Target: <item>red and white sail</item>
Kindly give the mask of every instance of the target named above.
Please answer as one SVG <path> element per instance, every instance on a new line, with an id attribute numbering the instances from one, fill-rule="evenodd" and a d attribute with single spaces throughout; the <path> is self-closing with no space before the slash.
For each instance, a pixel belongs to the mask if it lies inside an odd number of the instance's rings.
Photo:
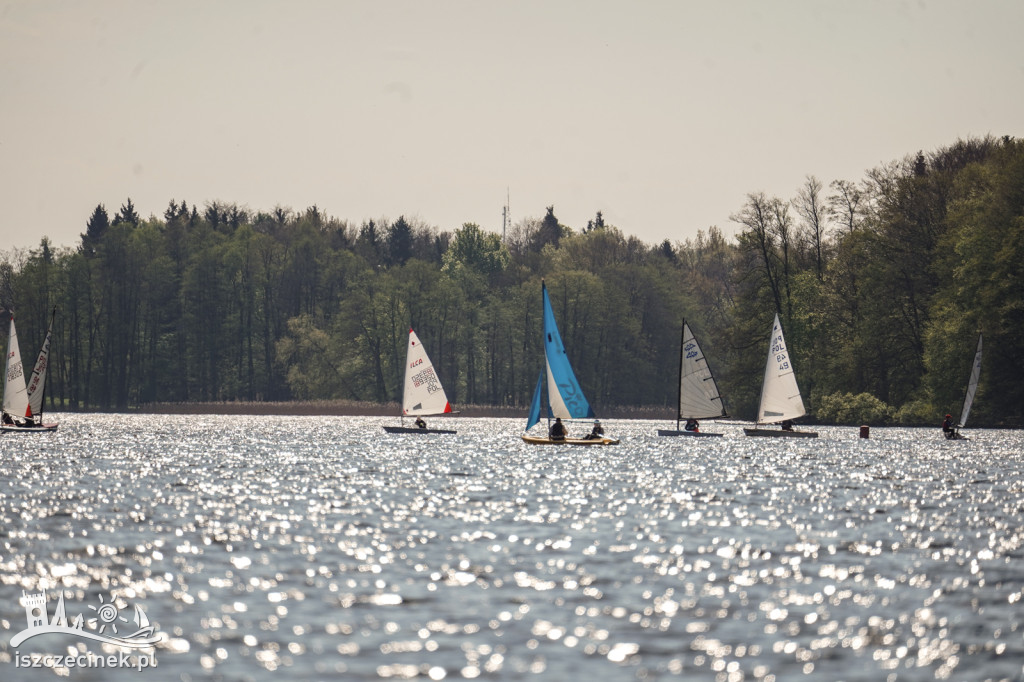
<path id="1" fill-rule="evenodd" d="M 47 330 L 43 344 L 27 386 L 29 404 L 32 415 L 40 415 L 42 411 L 47 365 L 54 319 L 56 310 L 54 310 Z"/>
<path id="2" fill-rule="evenodd" d="M 427 354 L 414 330 L 410 329 L 407 352 L 403 398 L 403 416 L 427 416 L 453 412 L 440 381 Z"/>

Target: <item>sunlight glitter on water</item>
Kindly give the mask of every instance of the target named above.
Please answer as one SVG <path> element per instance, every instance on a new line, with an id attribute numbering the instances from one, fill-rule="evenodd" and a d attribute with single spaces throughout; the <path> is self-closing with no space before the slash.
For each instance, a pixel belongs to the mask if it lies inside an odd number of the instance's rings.
<path id="1" fill-rule="evenodd" d="M 385 419 L 62 415 L 60 432 L 33 439 L 1 438 L 0 520 L 6 530 L 0 566 L 0 677 L 13 670 L 10 636 L 24 627 L 21 591 L 63 589 L 67 602 L 95 603 L 99 593 L 114 595 L 120 607 L 139 602 L 164 638 L 156 653 L 162 674 L 262 679 L 279 670 L 299 678 L 392 679 L 527 678 L 770 680 L 806 675 L 821 679 L 1019 678 L 1024 672 L 1022 543 L 1024 433 L 980 430 L 969 442 L 945 443 L 932 430 L 876 429 L 863 441 L 854 429 L 820 428 L 821 439 L 797 442 L 745 438 L 737 425 L 716 425 L 723 439 L 658 438 L 658 422 L 611 421 L 605 426 L 624 442 L 609 448 L 534 447 L 519 441 L 519 420 L 457 419 L 455 436 L 383 434 Z"/>

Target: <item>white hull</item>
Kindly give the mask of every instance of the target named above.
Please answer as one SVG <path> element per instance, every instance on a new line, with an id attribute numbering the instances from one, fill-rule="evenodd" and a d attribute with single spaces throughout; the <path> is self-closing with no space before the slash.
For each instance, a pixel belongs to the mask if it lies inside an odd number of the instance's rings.
<path id="1" fill-rule="evenodd" d="M 58 428 L 58 424 L 55 423 L 51 424 L 45 424 L 38 426 L 30 426 L 4 425 L 0 426 L 0 432 L 9 433 L 38 433 L 55 432 Z"/>

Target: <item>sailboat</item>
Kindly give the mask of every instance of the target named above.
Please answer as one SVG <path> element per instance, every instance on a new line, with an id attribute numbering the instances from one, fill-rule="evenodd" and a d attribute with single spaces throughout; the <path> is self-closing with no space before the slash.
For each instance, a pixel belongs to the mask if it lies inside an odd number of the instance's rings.
<path id="1" fill-rule="evenodd" d="M 710 433 L 688 430 L 680 430 L 680 421 L 685 420 L 709 419 L 727 416 L 717 385 L 706 359 L 694 335 L 684 320 L 682 325 L 680 355 L 679 387 L 677 399 L 677 421 L 675 430 L 659 429 L 658 436 L 665 436 L 721 437 L 722 433 Z"/>
<path id="2" fill-rule="evenodd" d="M 539 422 L 542 398 L 542 387 L 546 382 L 547 394 L 547 416 L 549 423 L 552 418 L 563 419 L 594 419 L 595 415 L 583 393 L 573 371 L 560 336 L 545 284 L 542 280 L 543 322 L 545 357 L 545 368 L 539 377 L 534 393 L 525 432 Z M 606 445 L 619 444 L 618 440 L 601 436 L 593 438 L 573 438 L 553 439 L 547 436 L 534 436 L 524 432 L 522 438 L 524 442 L 531 444 Z"/>
<path id="3" fill-rule="evenodd" d="M 778 315 L 776 313 L 771 336 L 762 389 L 756 428 L 744 428 L 746 436 L 789 437 L 813 438 L 819 435 L 815 432 L 790 430 L 788 422 L 806 414 L 786 345 Z M 763 424 L 769 424 L 783 422 L 783 429 L 774 429 L 757 428 Z"/>
<path id="4" fill-rule="evenodd" d="M 404 417 L 409 416 L 421 417 L 444 414 L 454 414 L 439 379 L 427 354 L 414 330 L 410 328 L 408 341 L 404 383 L 401 426 L 383 426 L 384 430 L 389 433 L 448 434 L 455 434 L 456 430 L 435 429 L 414 426 L 410 427 L 404 426 Z"/>
<path id="5" fill-rule="evenodd" d="M 57 431 L 58 423 L 44 423 L 42 419 L 42 409 L 48 357 L 53 325 L 56 309 L 54 308 L 44 341 L 28 384 L 26 384 L 13 313 L 10 320 L 8 348 L 5 371 L 6 380 L 4 386 L 0 432 L 15 432 L 32 433 Z"/>
<path id="6" fill-rule="evenodd" d="M 978 344 L 967 389 L 966 391 L 961 415 L 956 428 L 951 435 L 947 434 L 947 439 L 954 440 L 967 440 L 966 437 L 960 434 L 959 429 L 965 426 L 970 412 L 977 389 L 980 376 L 982 353 L 982 335 L 979 334 Z"/>

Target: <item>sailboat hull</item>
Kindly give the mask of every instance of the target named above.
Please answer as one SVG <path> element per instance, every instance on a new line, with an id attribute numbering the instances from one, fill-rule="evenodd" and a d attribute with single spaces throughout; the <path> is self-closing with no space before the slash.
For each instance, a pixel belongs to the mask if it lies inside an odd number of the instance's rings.
<path id="1" fill-rule="evenodd" d="M 721 437 L 724 435 L 720 433 L 694 432 L 682 430 L 678 430 L 658 429 L 658 436 L 674 436 L 697 437 Z"/>
<path id="2" fill-rule="evenodd" d="M 579 445 L 584 446 L 607 445 L 616 445 L 620 443 L 618 439 L 604 438 L 585 439 L 575 438 L 567 438 L 559 440 L 554 440 L 548 437 L 532 436 L 524 434 L 521 439 L 528 444 L 543 445 Z"/>
<path id="3" fill-rule="evenodd" d="M 747 436 L 758 437 L 773 437 L 796 438 L 818 438 L 817 432 L 797 431 L 786 431 L 781 429 L 772 429 L 744 428 L 744 432 Z"/>
<path id="4" fill-rule="evenodd" d="M 0 432 L 19 433 L 40 433 L 53 432 L 58 429 L 58 424 L 54 423 L 55 424 L 45 424 L 37 426 L 32 426 L 4 425 L 0 426 Z"/>
<path id="5" fill-rule="evenodd" d="M 412 427 L 390 426 L 384 426 L 383 428 L 387 433 L 400 434 L 455 434 L 458 432 L 454 430 L 435 429 Z"/>

